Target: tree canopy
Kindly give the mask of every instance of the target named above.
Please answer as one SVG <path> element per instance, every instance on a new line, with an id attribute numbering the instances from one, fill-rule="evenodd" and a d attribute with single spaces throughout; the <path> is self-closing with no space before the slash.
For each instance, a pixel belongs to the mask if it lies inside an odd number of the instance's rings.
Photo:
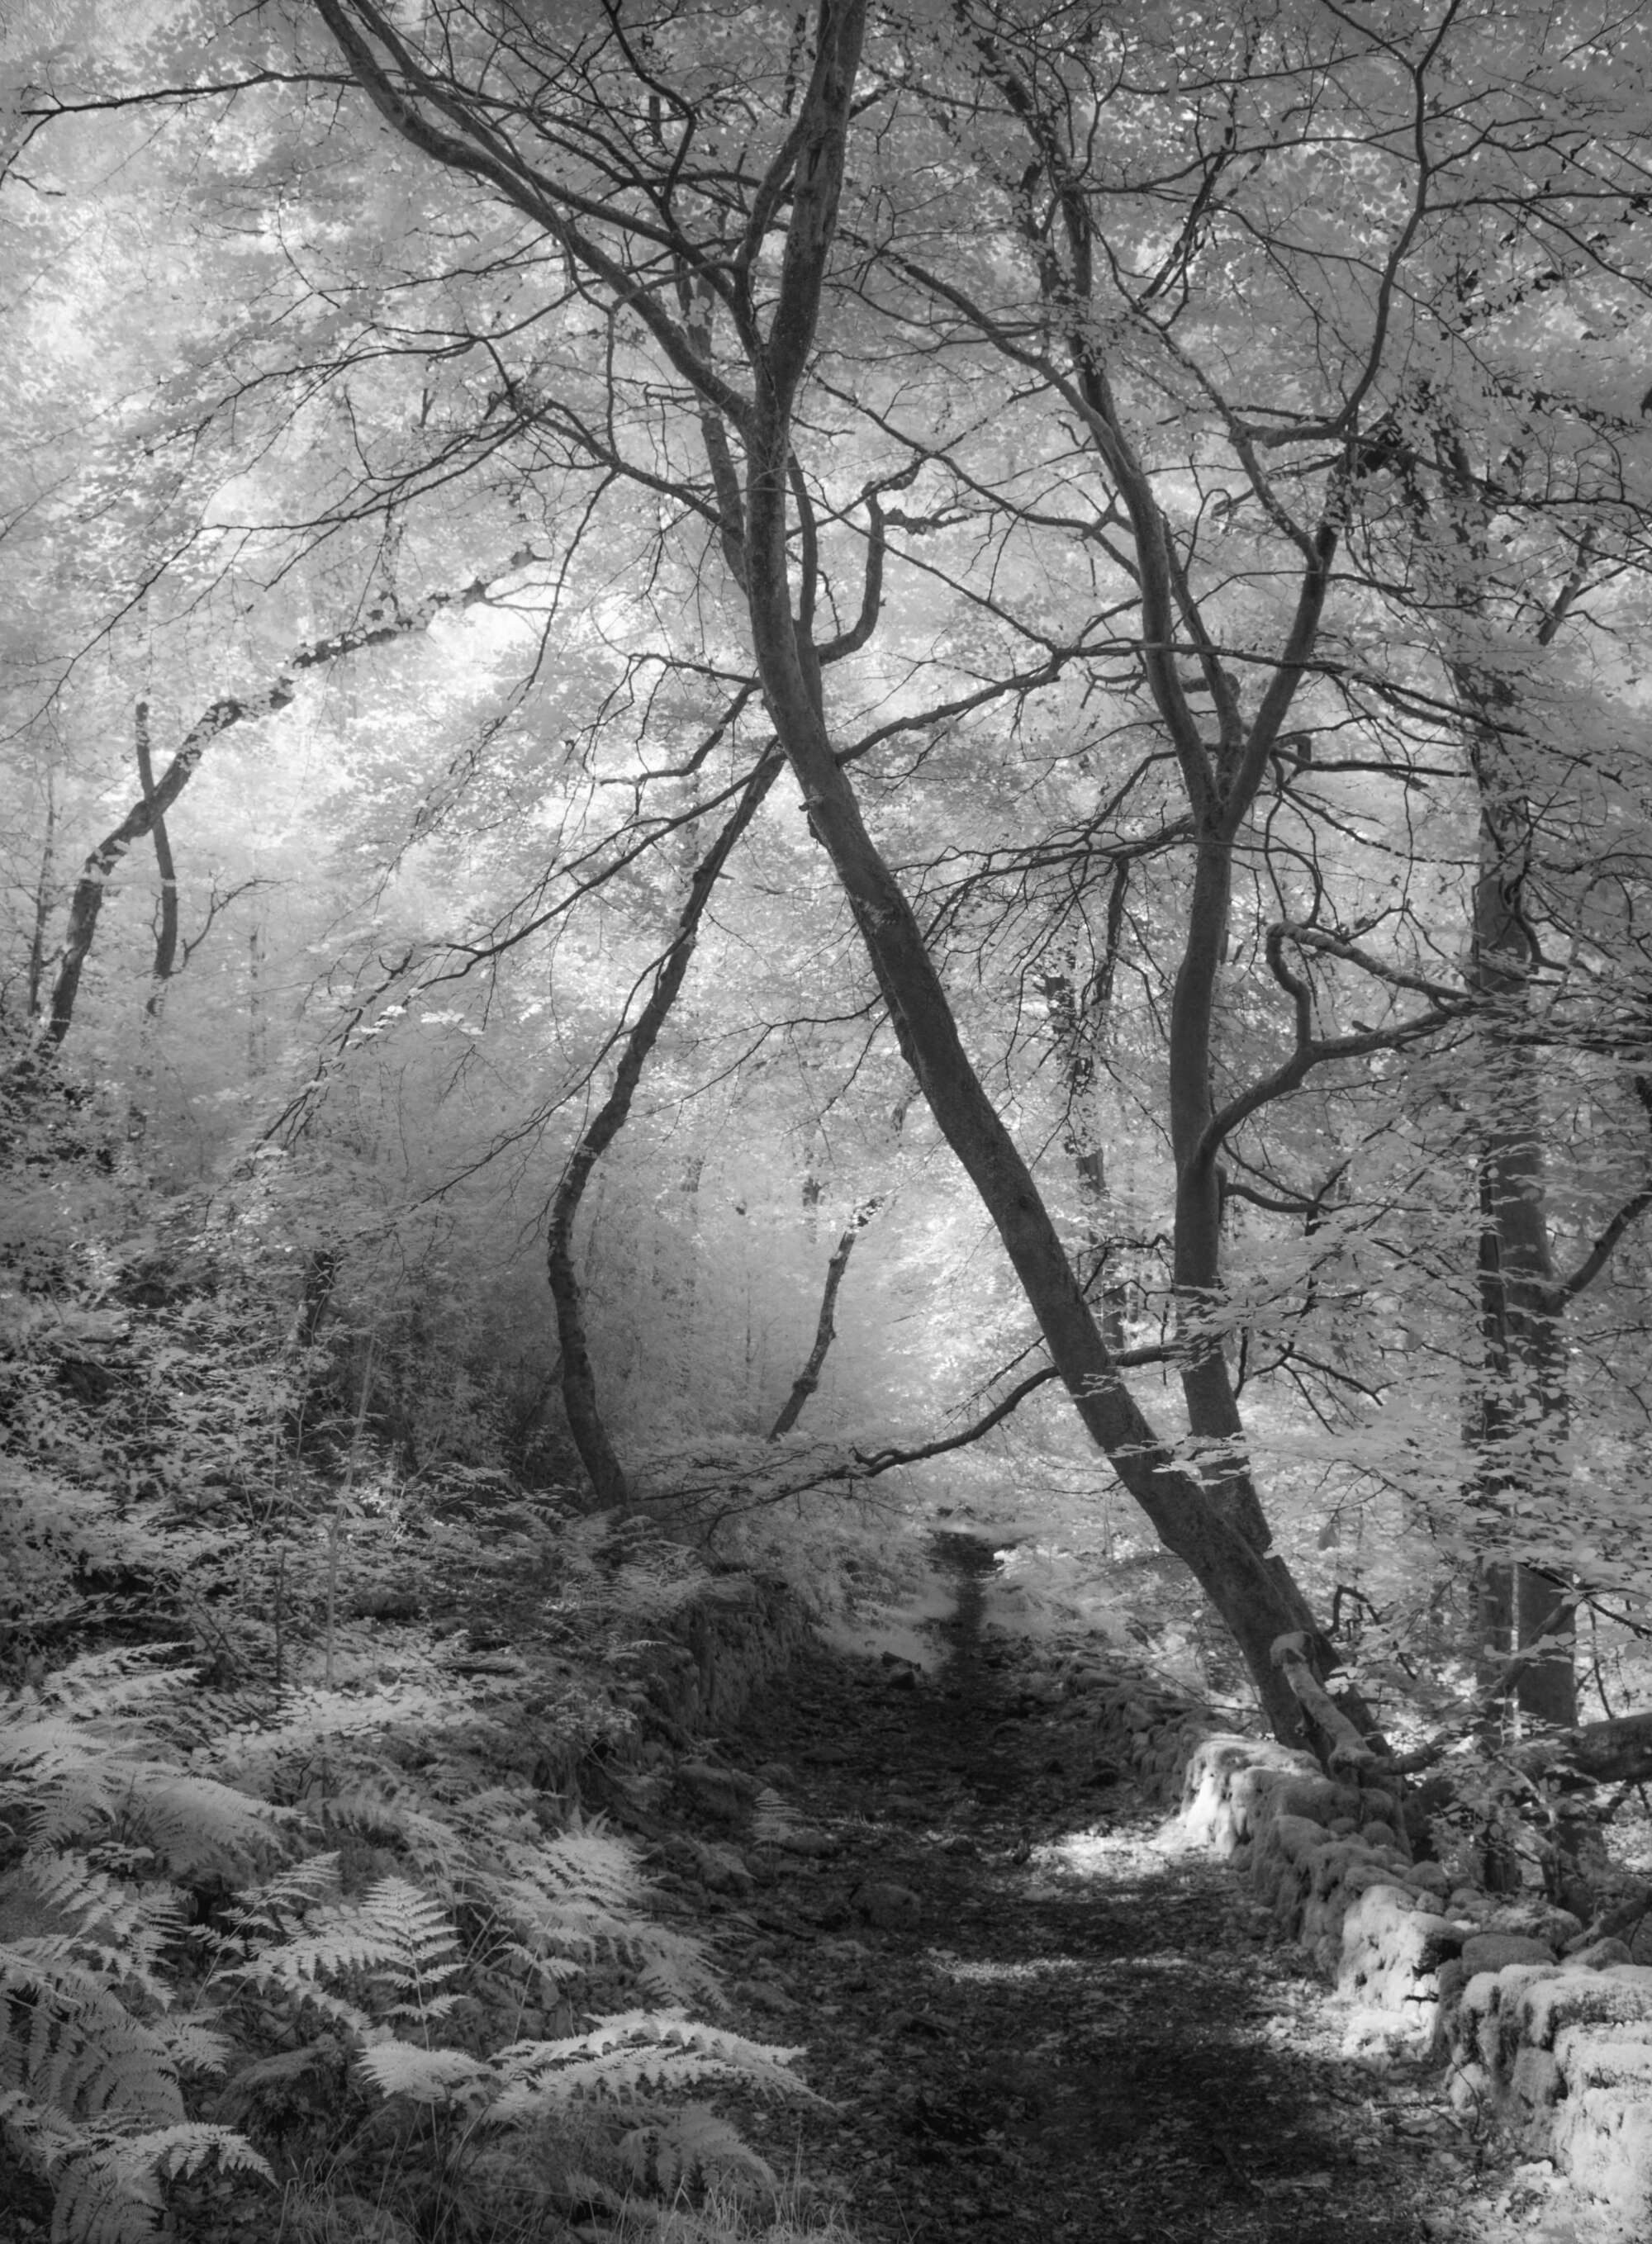
<path id="1" fill-rule="evenodd" d="M 1115 1489 L 1199 1581 L 1278 1734 L 1328 1755 L 1458 1713 L 1502 1731 L 1578 1720 L 1579 1625 L 1611 1665 L 1646 1626 L 1644 1215 L 1652 1200 L 1644 664 L 1652 461 L 1648 26 L 1606 5 L 1418 0 L 1156 8 L 1006 0 L 405 0 L 84 5 L 16 21 L 0 217 L 7 227 L 5 1017 L 17 1101 L 69 1080 L 102 1105 L 130 1231 L 203 1208 L 277 1259 L 302 1328 L 372 1332 L 408 1463 L 450 1440 L 460 1379 L 541 1441 L 540 1463 L 607 1507 L 675 1499 L 715 1518 L 901 1476 L 919 1506 L 951 1472 L 1029 1515 L 1056 1489 L 1121 1558 Z"/>

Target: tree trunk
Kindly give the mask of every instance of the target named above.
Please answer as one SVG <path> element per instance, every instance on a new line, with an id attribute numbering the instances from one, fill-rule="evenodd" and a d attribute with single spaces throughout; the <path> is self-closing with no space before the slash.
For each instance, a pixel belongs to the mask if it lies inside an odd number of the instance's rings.
<path id="1" fill-rule="evenodd" d="M 28 964 L 26 1015 L 31 1024 L 38 1017 L 44 980 L 47 931 L 53 907 L 52 894 L 55 875 L 57 809 L 55 787 L 50 768 L 46 774 L 46 821 L 39 872 L 36 886 Z"/>
<path id="2" fill-rule="evenodd" d="M 1163 1444 L 1127 1389 L 1026 1163 L 964 1050 L 953 1013 L 910 902 L 869 834 L 824 721 L 818 657 L 808 629 L 792 616 L 787 538 L 791 408 L 811 347 L 842 176 L 845 138 L 864 17 L 864 0 L 822 0 L 814 78 L 798 118 L 796 167 L 780 291 L 747 425 L 745 591 L 755 652 L 770 717 L 801 789 L 812 832 L 829 854 L 863 940 L 904 1054 L 943 1134 L 966 1172 L 1000 1238 L 1080 1416 L 1167 1546 L 1188 1564 L 1235 1636 L 1276 1735 L 1295 1744 L 1311 1741 L 1307 1719 L 1274 1656 L 1281 1638 L 1299 1638 L 1318 1674 L 1332 1671 L 1336 1658 L 1283 1560 L 1268 1551 L 1268 1531 L 1246 1475 L 1226 1474 L 1219 1490 L 1209 1488 Z M 1211 978 L 1225 928 L 1227 836 L 1219 835 L 1217 854 L 1204 860 L 1206 884 L 1183 977 Z M 1219 894 L 1209 890 L 1209 866 L 1220 869 Z"/>
<path id="3" fill-rule="evenodd" d="M 818 1384 L 820 1375 L 836 1333 L 834 1313 L 837 1296 L 856 1240 L 883 1204 L 886 1194 L 876 1194 L 856 1210 L 842 1233 L 828 1264 L 814 1342 L 809 1354 L 767 1437 L 775 1441 L 791 1430 Z"/>
<path id="4" fill-rule="evenodd" d="M 1117 1248 L 1109 1231 L 1109 1206 L 1105 1152 L 1092 1110 L 1103 1018 L 1102 1008 L 1080 991 L 1072 967 L 1045 975 L 1040 987 L 1049 1006 L 1053 1035 L 1064 1074 L 1066 1109 L 1062 1140 L 1077 1175 L 1085 1231 L 1083 1280 L 1087 1291 L 1100 1300 L 1102 1340 L 1115 1355 L 1126 1347 L 1125 1315 L 1128 1291 L 1121 1277 L 1107 1271 Z M 1121 901 L 1121 882 L 1115 874 L 1114 896 Z"/>
<path id="5" fill-rule="evenodd" d="M 1284 1564 L 1270 1551 L 1266 1523 L 1235 1443 L 1211 1486 L 1161 1441 L 1130 1395 L 1025 1161 L 964 1050 L 955 1017 L 906 896 L 870 835 L 825 721 L 814 623 L 818 588 L 811 524 L 802 517 L 797 615 L 793 614 L 789 529 L 794 406 L 814 355 L 822 295 L 835 234 L 868 0 L 816 0 L 809 81 L 762 189 L 748 251 L 785 214 L 780 258 L 764 271 L 761 307 L 748 253 L 716 265 L 752 383 L 744 395 L 714 368 L 693 321 L 674 315 L 667 293 L 596 240 L 561 182 L 521 161 L 500 165 L 493 125 L 410 58 L 381 9 L 364 0 L 315 0 L 349 64 L 393 129 L 436 160 L 486 177 L 614 301 L 626 304 L 714 421 L 707 441 L 714 456 L 731 429 L 744 456 L 744 509 L 713 457 L 719 535 L 746 606 L 759 676 L 780 747 L 798 782 L 813 833 L 832 860 L 908 1065 L 999 1233 L 1075 1409 L 1167 1546 L 1187 1562 L 1235 1634 L 1277 1734 L 1299 1742 L 1312 1734 L 1274 1654 L 1280 1638 L 1298 1638 L 1317 1676 L 1333 1670 L 1336 1659 Z M 1177 994 L 1185 1023 L 1172 1097 L 1185 1101 L 1209 1004 L 1195 985 L 1213 980 L 1225 932 L 1227 862 L 1312 651 L 1336 544 L 1334 505 L 1310 540 L 1291 628 L 1250 727 L 1238 734 L 1236 695 L 1222 689 L 1222 761 L 1208 754 L 1176 677 L 1172 562 L 1149 479 L 1122 438 L 1085 314 L 1088 272 L 1073 271 L 1055 290 L 1080 372 L 1063 397 L 1100 447 L 1135 530 L 1144 663 L 1188 783 L 1200 839 L 1200 897 Z M 1202 1128 L 1196 1146 L 1182 1130 L 1183 1199 L 1220 1200 L 1214 1155 Z M 875 627 L 879 578 L 869 564 L 863 618 L 829 651 L 853 652 Z M 1231 1402 L 1216 1382 L 1198 1413 L 1228 1429 Z M 1209 1114 L 1209 1083 L 1194 1093 Z"/>
<path id="6" fill-rule="evenodd" d="M 136 1167 L 147 1132 L 155 1063 L 155 1050 L 162 1023 L 168 985 L 176 966 L 179 939 L 179 897 L 176 870 L 163 811 L 156 807 L 147 702 L 139 702 L 135 713 L 135 751 L 144 801 L 151 808 L 150 832 L 155 853 L 160 890 L 159 917 L 134 1072 L 134 1089 L 128 1105 L 125 1133 L 130 1157 Z"/>
<path id="7" fill-rule="evenodd" d="M 653 988 L 623 1046 L 612 1088 L 569 1158 L 552 1203 L 547 1234 L 547 1272 L 560 1342 L 562 1395 L 569 1429 L 600 1509 L 623 1508 L 629 1501 L 628 1485 L 600 1409 L 573 1247 L 574 1221 L 594 1167 L 626 1121 L 643 1068 L 687 973 L 704 911 L 729 855 L 760 807 L 782 767 L 778 758 L 769 755 L 754 770 L 733 811 L 694 874 L 673 939 L 656 970 Z"/>
<path id="8" fill-rule="evenodd" d="M 434 591 L 412 611 L 387 624 L 375 610 L 367 623 L 301 645 L 289 654 L 286 670 L 263 692 L 244 701 L 227 698 L 210 706 L 190 730 L 159 781 L 146 787 L 140 799 L 86 858 L 70 903 L 68 923 L 44 1031 L 45 1040 L 54 1048 L 60 1046 L 71 1028 L 82 975 L 110 880 L 124 856 L 173 806 L 188 784 L 212 740 L 227 729 L 277 713 L 292 704 L 296 690 L 289 673 L 322 666 L 369 646 L 380 645 L 425 629 L 437 616 L 451 609 L 464 610 L 486 598 L 494 580 L 477 578 L 458 590 Z M 511 573 L 533 558 L 531 551 L 514 553 L 503 573 Z"/>
<path id="9" fill-rule="evenodd" d="M 1547 1200 L 1541 1092 L 1535 1054 L 1518 1033 L 1527 1002 L 1533 947 L 1521 917 L 1520 896 L 1529 842 L 1529 809 L 1524 800 L 1501 792 L 1486 761 L 1496 738 L 1488 733 L 1475 757 L 1481 800 L 1481 864 L 1474 900 L 1472 978 L 1494 1008 L 1486 1034 L 1490 1061 L 1480 1151 L 1479 1284 L 1482 1358 L 1476 1433 L 1480 1461 L 1476 1497 L 1489 1524 L 1477 1586 L 1480 1664 L 1491 1732 L 1504 1744 L 1518 1738 L 1523 1717 L 1569 1728 L 1577 1719 L 1574 1612 L 1564 1583 L 1520 1558 L 1522 1522 L 1546 1511 L 1551 1521 L 1564 1515 L 1567 1413 Z M 1510 1664 L 1544 1638 L 1555 1639 L 1551 1651 Z"/>

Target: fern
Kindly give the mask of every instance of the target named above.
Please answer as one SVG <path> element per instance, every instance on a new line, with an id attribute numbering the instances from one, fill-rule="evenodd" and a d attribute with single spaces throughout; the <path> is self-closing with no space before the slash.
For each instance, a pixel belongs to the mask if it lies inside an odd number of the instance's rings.
<path id="1" fill-rule="evenodd" d="M 519 2042 L 497 2053 L 493 2062 L 506 2084 L 486 2115 L 492 2124 L 515 2126 L 544 2119 L 573 2102 L 593 2099 L 621 2099 L 673 2092 L 714 2079 L 734 2079 L 754 2093 L 812 2098 L 812 2092 L 787 2068 L 802 2050 L 754 2043 L 735 2032 L 667 2013 L 633 2011 L 602 2019 L 585 2034 L 557 2041 Z"/>
<path id="2" fill-rule="evenodd" d="M 705 2105 L 691 2103 L 649 2116 L 647 2120 L 621 2132 L 615 2146 L 620 2166 L 631 2182 L 670 2200 L 689 2187 L 708 2187 L 723 2180 L 755 2185 L 777 2193 L 780 2181 L 772 2166 L 746 2144 L 736 2130 Z"/>
<path id="3" fill-rule="evenodd" d="M 720 2001 L 716 1979 L 701 1943 L 651 1921 L 644 1915 L 650 1889 L 628 1842 L 588 1823 L 530 1847 L 502 1848 L 508 1867 L 504 1874 L 479 1881 L 498 1914 L 515 1935 L 511 1951 L 559 1992 L 581 1966 L 606 1954 L 632 1964 L 640 1991 L 660 2004 Z"/>
<path id="4" fill-rule="evenodd" d="M 0 1815 L 35 1848 L 56 1849 L 71 1841 L 114 1837 L 147 1848 L 163 1865 L 179 1873 L 243 1865 L 261 1849 L 287 1837 L 295 1819 L 291 1812 L 249 1796 L 213 1778 L 186 1771 L 152 1753 L 148 1715 L 101 1720 L 55 1710 L 19 1720 L 0 1714 Z"/>
<path id="5" fill-rule="evenodd" d="M 296 1930 L 253 1941 L 244 1961 L 232 1967 L 229 1974 L 261 1989 L 285 1991 L 362 2033 L 376 2020 L 405 2020 L 424 2024 L 448 2013 L 456 1997 L 444 1985 L 461 1968 L 457 1930 L 437 1901 L 405 1880 L 389 1876 L 377 1882 L 359 1903 L 325 1903 Z M 322 1980 L 356 1980 L 363 1989 L 363 2004 L 329 1999 Z"/>
<path id="6" fill-rule="evenodd" d="M 498 2074 L 484 2061 L 456 2049 L 428 2049 L 398 2040 L 386 2040 L 363 2050 L 359 2059 L 360 2070 L 383 2097 L 403 2096 L 416 2103 L 432 2105 L 460 2103 L 479 2107 L 498 2092 Z"/>
<path id="7" fill-rule="evenodd" d="M 184 2118 L 176 2062 L 169 2045 L 129 2013 L 97 1975 L 57 1951 L 62 1943 L 51 1940 L 0 1947 L 0 2085 L 19 2090 L 75 2123 L 118 2114 L 136 2124 L 166 2124 Z"/>
<path id="8" fill-rule="evenodd" d="M 136 2244 L 151 2234 L 166 2208 L 165 2181 L 186 2178 L 213 2159 L 226 2170 L 249 2172 L 273 2184 L 274 2175 L 267 2161 L 240 2136 L 227 2128 L 200 2123 L 183 2122 L 130 2136 L 89 2134 L 63 2155 L 53 2212 L 52 2244 Z"/>
<path id="9" fill-rule="evenodd" d="M 183 1927 L 180 1897 L 170 1885 L 121 1880 L 77 1855 L 40 1849 L 28 1855 L 0 1880 L 0 1935 L 24 1952 L 38 1956 L 50 1950 L 90 1969 L 108 1983 L 122 1982 L 161 2009 L 171 2001 L 170 1984 L 157 1969 L 164 1949 L 180 1936 Z"/>

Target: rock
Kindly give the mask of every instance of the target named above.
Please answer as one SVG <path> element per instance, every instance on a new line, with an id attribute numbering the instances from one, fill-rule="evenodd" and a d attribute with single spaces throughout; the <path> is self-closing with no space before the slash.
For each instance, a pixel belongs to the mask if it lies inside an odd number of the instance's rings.
<path id="1" fill-rule="evenodd" d="M 713 1892 L 744 1895 L 750 1893 L 756 1882 L 753 1872 L 737 1849 L 725 1842 L 694 1842 L 696 1870 L 703 1883 Z"/>
<path id="2" fill-rule="evenodd" d="M 690 1793 L 697 1807 L 720 1822 L 735 1822 L 742 1819 L 748 1801 L 757 1791 L 754 1781 L 734 1772 L 698 1762 L 683 1762 L 676 1769 L 677 1784 Z"/>
<path id="3" fill-rule="evenodd" d="M 917 1926 L 922 1914 L 921 1898 L 913 1889 L 891 1881 L 870 1881 L 856 1889 L 850 1903 L 856 1915 L 877 1928 L 886 1930 L 908 1930 Z"/>
<path id="4" fill-rule="evenodd" d="M 1499 1972 L 1513 1964 L 1554 1964 L 1554 1954 L 1548 1943 L 1528 1935 L 1508 1932 L 1482 1932 L 1466 1940 L 1461 1953 L 1462 1961 L 1471 1977 L 1485 1972 Z"/>
<path id="5" fill-rule="evenodd" d="M 797 2007 L 796 2001 L 774 1982 L 753 1980 L 736 1984 L 733 1991 L 736 1999 L 749 2006 L 773 2015 L 783 2015 L 794 2011 Z"/>
<path id="6" fill-rule="evenodd" d="M 1535 1902 L 1507 1903 L 1496 1907 L 1485 1922 L 1484 1929 L 1487 1933 L 1516 1934 L 1541 1940 L 1556 1952 L 1584 1930 L 1581 1921 L 1567 1910 Z"/>
<path id="7" fill-rule="evenodd" d="M 1564 1952 L 1568 1964 L 1599 1972 L 1615 1965 L 1634 1965 L 1631 1950 L 1620 1939 L 1609 1936 L 1590 1940 L 1586 1933 L 1580 1940 L 1568 1943 Z"/>
<path id="8" fill-rule="evenodd" d="M 805 1858 L 823 1858 L 839 1851 L 839 1842 L 829 1834 L 807 1827 L 795 1827 L 782 1830 L 775 1835 L 774 1842 L 786 1852 Z"/>

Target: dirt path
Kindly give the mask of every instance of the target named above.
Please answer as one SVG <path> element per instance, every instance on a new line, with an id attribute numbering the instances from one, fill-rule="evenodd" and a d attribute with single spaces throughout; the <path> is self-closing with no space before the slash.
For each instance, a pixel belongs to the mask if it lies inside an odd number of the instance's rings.
<path id="1" fill-rule="evenodd" d="M 1345 2058 L 1336 2005 L 1279 1950 L 1231 1871 L 1172 1851 L 1134 1791 L 1079 1762 L 1028 1656 L 978 1630 L 979 1583 L 966 1571 L 946 1666 L 931 1678 L 818 1653 L 721 1744 L 716 1757 L 768 1788 L 744 1827 L 707 1833 L 736 1846 L 759 1880 L 750 1893 L 703 1896 L 734 1977 L 737 2022 L 766 2039 L 808 2044 L 804 2073 L 836 2109 L 750 2124 L 783 2167 L 795 2150 L 868 2244 L 927 2244 L 970 2236 L 1114 2244 L 1357 2244 L 1488 2237 L 1541 2203 L 1543 2190 L 1486 2172 L 1425 2073 Z"/>

